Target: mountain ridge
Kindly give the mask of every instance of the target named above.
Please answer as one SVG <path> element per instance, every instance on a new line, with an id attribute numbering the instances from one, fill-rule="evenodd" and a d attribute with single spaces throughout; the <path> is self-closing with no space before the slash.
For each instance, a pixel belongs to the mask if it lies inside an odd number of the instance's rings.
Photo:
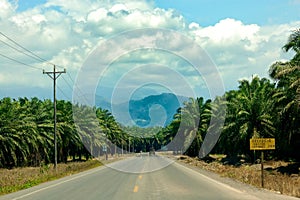
<path id="1" fill-rule="evenodd" d="M 100 97 L 96 98 L 96 106 L 101 108 L 106 109 L 111 112 L 118 122 L 126 126 L 138 126 L 142 127 L 161 126 L 165 126 L 169 124 L 173 119 L 174 114 L 176 113 L 178 108 L 182 106 L 183 102 L 188 100 L 188 97 L 177 95 L 170 93 L 162 93 L 157 95 L 150 95 L 145 97 L 141 99 L 133 99 L 123 103 L 117 104 L 112 104 L 108 102 L 103 98 Z"/>

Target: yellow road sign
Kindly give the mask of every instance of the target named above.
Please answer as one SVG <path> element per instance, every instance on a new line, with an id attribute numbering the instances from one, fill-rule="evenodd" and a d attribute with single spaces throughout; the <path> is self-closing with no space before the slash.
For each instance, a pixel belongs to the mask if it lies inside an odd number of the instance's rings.
<path id="1" fill-rule="evenodd" d="M 254 138 L 256 139 L 252 138 L 254 139 L 250 139 L 250 150 L 270 150 L 275 149 L 275 138 Z"/>

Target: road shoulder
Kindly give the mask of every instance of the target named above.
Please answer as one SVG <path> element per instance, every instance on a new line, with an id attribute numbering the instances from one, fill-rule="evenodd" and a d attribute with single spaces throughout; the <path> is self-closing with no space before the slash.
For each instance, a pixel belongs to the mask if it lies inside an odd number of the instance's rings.
<path id="1" fill-rule="evenodd" d="M 220 175 L 210 171 L 208 171 L 197 166 L 192 165 L 185 163 L 184 162 L 173 157 L 173 158 L 176 163 L 193 170 L 207 177 L 219 182 L 223 184 L 225 184 L 232 188 L 237 189 L 245 193 L 247 193 L 261 199 L 280 200 L 299 200 L 299 198 L 285 195 L 278 193 L 274 191 L 270 191 L 262 188 L 257 188 L 253 186 L 243 183 L 227 177 L 221 177 Z"/>

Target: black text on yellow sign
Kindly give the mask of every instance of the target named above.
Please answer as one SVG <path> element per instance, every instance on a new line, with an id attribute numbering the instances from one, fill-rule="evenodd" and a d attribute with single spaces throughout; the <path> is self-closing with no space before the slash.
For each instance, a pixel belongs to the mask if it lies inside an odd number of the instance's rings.
<path id="1" fill-rule="evenodd" d="M 275 138 L 252 138 L 254 139 L 250 139 L 250 150 L 270 150 L 275 149 Z"/>

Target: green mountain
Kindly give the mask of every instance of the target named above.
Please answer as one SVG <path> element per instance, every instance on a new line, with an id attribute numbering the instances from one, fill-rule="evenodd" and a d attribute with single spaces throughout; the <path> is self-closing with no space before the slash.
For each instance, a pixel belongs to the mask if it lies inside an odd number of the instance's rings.
<path id="1" fill-rule="evenodd" d="M 152 95 L 145 97 L 142 99 L 135 100 L 131 100 L 127 102 L 119 104 L 110 104 L 102 98 L 103 99 L 99 98 L 97 101 L 97 106 L 99 106 L 110 111 L 114 116 L 118 122 L 126 126 L 134 126 L 132 125 L 143 127 L 162 126 L 166 126 L 172 121 L 173 117 L 177 110 L 181 106 L 183 102 L 188 100 L 188 98 L 181 96 L 177 96 L 171 93 L 163 93 L 158 95 Z"/>

